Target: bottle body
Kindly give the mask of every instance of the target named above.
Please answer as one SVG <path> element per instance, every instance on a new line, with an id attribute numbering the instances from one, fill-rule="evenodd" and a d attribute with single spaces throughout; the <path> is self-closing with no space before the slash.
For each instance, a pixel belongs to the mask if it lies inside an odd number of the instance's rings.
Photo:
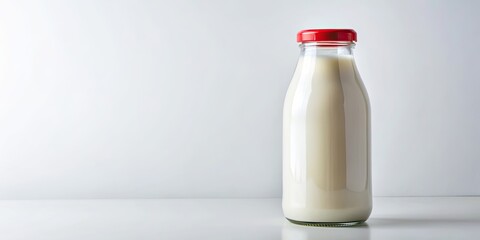
<path id="1" fill-rule="evenodd" d="M 365 88 L 356 68 L 352 52 L 352 44 L 324 46 L 320 43 L 301 44 L 301 55 L 285 99 L 283 117 L 283 197 L 282 202 L 284 214 L 288 219 L 297 222 L 320 223 L 344 223 L 365 221 L 369 217 L 372 207 L 370 163 L 370 109 L 368 97 Z"/>

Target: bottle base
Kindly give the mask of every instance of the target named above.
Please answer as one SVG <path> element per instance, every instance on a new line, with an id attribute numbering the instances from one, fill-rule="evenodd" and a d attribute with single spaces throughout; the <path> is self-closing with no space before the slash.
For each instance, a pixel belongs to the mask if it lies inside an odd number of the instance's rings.
<path id="1" fill-rule="evenodd" d="M 361 224 L 365 222 L 365 220 L 352 221 L 346 222 L 307 222 L 294 220 L 287 218 L 286 219 L 292 223 L 300 225 L 308 226 L 323 227 L 349 227 Z"/>

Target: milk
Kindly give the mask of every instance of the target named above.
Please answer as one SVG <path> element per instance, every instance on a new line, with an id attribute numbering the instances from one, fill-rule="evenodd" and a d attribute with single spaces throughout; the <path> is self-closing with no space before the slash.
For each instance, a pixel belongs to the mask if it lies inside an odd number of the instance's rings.
<path id="1" fill-rule="evenodd" d="M 353 56 L 349 54 L 340 54 L 336 51 L 324 53 L 320 51 L 307 49 L 300 58 L 286 96 L 284 106 L 283 139 L 283 208 L 284 214 L 288 219 L 304 222 L 353 222 L 366 220 L 369 216 L 372 208 L 371 195 L 370 162 L 370 130 L 369 103 L 364 86 L 355 67 Z"/>

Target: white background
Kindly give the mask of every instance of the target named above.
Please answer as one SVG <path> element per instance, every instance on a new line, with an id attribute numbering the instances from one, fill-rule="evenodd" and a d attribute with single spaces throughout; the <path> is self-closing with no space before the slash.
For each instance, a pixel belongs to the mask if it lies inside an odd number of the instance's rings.
<path id="1" fill-rule="evenodd" d="M 480 58 L 479 1 L 196 1 L 192 0 L 170 1 L 12 1 L 0 1 L 0 199 L 74 198 L 231 197 L 279 197 L 281 193 L 281 114 L 284 96 L 296 63 L 299 50 L 295 41 L 296 31 L 307 28 L 354 28 L 358 33 L 356 61 L 370 96 L 372 110 L 373 182 L 375 196 L 480 195 Z"/>

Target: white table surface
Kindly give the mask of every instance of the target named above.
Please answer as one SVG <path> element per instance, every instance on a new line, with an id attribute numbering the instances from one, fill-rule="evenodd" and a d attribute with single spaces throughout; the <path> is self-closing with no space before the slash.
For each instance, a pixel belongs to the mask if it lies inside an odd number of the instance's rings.
<path id="1" fill-rule="evenodd" d="M 80 239 L 153 239 L 157 240 L 184 239 L 263 239 L 293 240 L 316 239 L 378 239 L 385 240 L 400 239 L 404 240 L 421 239 L 480 239 L 480 197 L 465 197 L 449 198 L 445 197 L 427 198 L 374 198 L 374 210 L 367 224 L 356 227 L 340 228 L 308 227 L 291 224 L 285 220 L 282 214 L 280 199 L 169 199 L 147 200 L 40 200 L 0 201 L 0 240 L 15 239 L 67 239 L 71 240 Z"/>

